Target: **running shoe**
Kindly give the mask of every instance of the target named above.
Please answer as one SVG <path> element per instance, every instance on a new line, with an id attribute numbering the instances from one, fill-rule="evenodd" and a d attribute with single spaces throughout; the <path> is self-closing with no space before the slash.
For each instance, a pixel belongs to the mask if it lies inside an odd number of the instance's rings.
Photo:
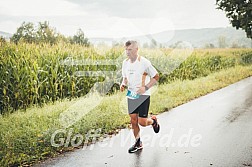
<path id="1" fill-rule="evenodd" d="M 142 146 L 142 142 L 137 140 L 133 146 L 129 148 L 128 152 L 131 153 L 137 152 L 137 151 L 142 149 L 143 147 Z"/>
<path id="2" fill-rule="evenodd" d="M 154 116 L 151 116 L 151 119 L 155 122 L 152 124 L 154 132 L 157 133 L 158 133 L 160 129 L 160 125 L 158 124 L 156 116 L 152 115 Z"/>

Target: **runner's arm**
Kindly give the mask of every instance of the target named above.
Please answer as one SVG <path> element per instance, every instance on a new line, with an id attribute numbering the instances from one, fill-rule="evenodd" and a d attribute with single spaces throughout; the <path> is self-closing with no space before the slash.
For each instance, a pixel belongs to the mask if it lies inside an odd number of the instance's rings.
<path id="1" fill-rule="evenodd" d="M 159 74 L 158 73 L 152 78 L 151 78 L 149 83 L 144 86 L 147 87 L 148 90 L 150 88 L 157 83 L 159 79 Z M 146 89 L 146 91 L 147 91 L 147 90 Z"/>
<path id="2" fill-rule="evenodd" d="M 158 73 L 153 77 L 151 78 L 149 83 L 148 83 L 144 86 L 140 87 L 138 91 L 136 92 L 139 94 L 143 94 L 150 88 L 158 82 L 159 78 L 159 74 Z"/>
<path id="3" fill-rule="evenodd" d="M 120 91 L 122 91 L 123 92 L 125 88 L 125 86 L 126 86 L 128 82 L 126 77 L 123 77 L 123 80 L 120 86 Z"/>

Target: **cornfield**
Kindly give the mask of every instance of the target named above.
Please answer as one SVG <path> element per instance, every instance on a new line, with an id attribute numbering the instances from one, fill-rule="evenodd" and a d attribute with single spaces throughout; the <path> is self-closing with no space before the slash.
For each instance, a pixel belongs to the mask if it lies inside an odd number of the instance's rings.
<path id="1" fill-rule="evenodd" d="M 32 105 L 42 105 L 48 102 L 52 102 L 66 98 L 74 98 L 86 95 L 94 85 L 94 83 L 108 81 L 111 83 L 119 83 L 120 79 L 121 69 L 120 64 L 123 59 L 123 48 L 113 48 L 109 50 L 102 55 L 97 52 L 94 48 L 87 48 L 76 45 L 59 45 L 52 46 L 44 44 L 39 45 L 27 44 L 16 44 L 7 43 L 1 46 L 0 51 L 0 114 L 13 112 L 18 109 L 25 109 Z M 141 54 L 149 58 L 157 69 L 162 69 L 160 72 L 161 76 L 160 83 L 164 83 L 171 82 L 178 79 L 182 80 L 187 79 L 193 79 L 205 76 L 213 72 L 238 65 L 252 64 L 252 50 L 247 49 L 217 50 L 194 50 L 192 54 L 186 60 L 182 62 L 175 58 L 170 56 L 171 49 L 162 49 L 162 55 L 154 50 L 142 50 Z M 103 71 L 105 75 L 100 76 L 90 75 L 75 75 L 80 71 L 90 72 L 95 71 Z M 84 62 L 83 64 L 74 63 L 72 64 L 66 64 L 62 63 L 69 59 Z M 106 89 L 113 89 L 113 84 L 108 84 Z M 107 62 L 106 65 L 97 63 L 99 61 Z M 85 64 L 85 59 L 92 62 L 89 64 Z M 110 76 L 107 80 L 106 75 Z"/>

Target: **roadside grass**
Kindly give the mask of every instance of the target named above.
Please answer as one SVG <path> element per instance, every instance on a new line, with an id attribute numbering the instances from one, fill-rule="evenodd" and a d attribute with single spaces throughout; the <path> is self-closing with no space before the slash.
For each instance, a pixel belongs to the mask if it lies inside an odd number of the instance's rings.
<path id="1" fill-rule="evenodd" d="M 118 92 L 110 96 L 105 96 L 100 105 L 95 108 L 74 125 L 58 135 L 54 140 L 58 143 L 63 142 L 63 145 L 59 147 L 52 147 L 51 142 L 51 136 L 56 130 L 63 129 L 59 121 L 59 114 L 66 110 L 79 99 L 70 100 L 64 100 L 49 104 L 47 104 L 42 107 L 32 107 L 24 111 L 20 110 L 12 114 L 6 115 L 0 117 L 0 166 L 24 166 L 38 162 L 49 157 L 53 157 L 65 151 L 73 150 L 75 148 L 70 144 L 66 144 L 67 139 L 71 138 L 76 134 L 80 134 L 84 136 L 90 129 L 101 129 L 101 134 L 114 134 L 121 128 L 126 128 L 129 124 L 129 118 L 127 113 L 125 93 Z M 201 96 L 222 88 L 252 75 L 252 65 L 247 66 L 238 66 L 216 72 L 205 77 L 199 78 L 192 80 L 175 81 L 169 84 L 163 84 L 156 86 L 158 88 L 153 93 L 151 100 L 150 113 L 158 114 L 180 105 Z M 85 142 L 81 142 L 80 148 Z M 71 130 L 71 134 L 67 133 Z M 78 142 L 79 138 L 75 140 Z"/>
<path id="2" fill-rule="evenodd" d="M 229 85 L 245 78 L 252 76 L 252 65 L 248 66 L 238 66 L 234 67 L 211 74 L 205 77 L 194 79 L 196 80 L 186 80 L 180 81 L 178 80 L 170 84 L 159 85 L 157 91 L 153 93 L 151 100 L 151 104 L 150 109 L 153 114 L 158 114 L 190 101 L 194 99 L 212 92 L 216 90 L 220 89 Z"/>

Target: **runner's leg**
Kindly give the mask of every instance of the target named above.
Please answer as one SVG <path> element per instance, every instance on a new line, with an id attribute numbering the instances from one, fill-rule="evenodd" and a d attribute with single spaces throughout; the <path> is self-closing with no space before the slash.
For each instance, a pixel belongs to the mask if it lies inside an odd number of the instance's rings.
<path id="1" fill-rule="evenodd" d="M 152 125 L 154 123 L 153 119 L 149 118 L 143 118 L 139 117 L 138 120 L 139 124 L 144 127 L 147 126 Z"/>
<path id="2" fill-rule="evenodd" d="M 136 139 L 138 139 L 140 136 L 140 129 L 138 123 L 138 114 L 134 114 L 136 113 L 132 114 L 129 114 L 131 119 L 131 123 L 133 131 L 133 133 Z"/>

